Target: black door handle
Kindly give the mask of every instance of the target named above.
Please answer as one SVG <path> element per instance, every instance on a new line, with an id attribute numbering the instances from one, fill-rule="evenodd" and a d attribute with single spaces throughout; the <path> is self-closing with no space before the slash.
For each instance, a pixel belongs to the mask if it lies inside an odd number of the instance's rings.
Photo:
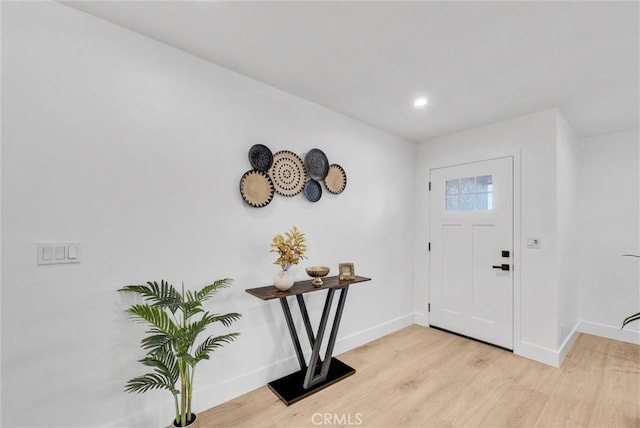
<path id="1" fill-rule="evenodd" d="M 499 265 L 495 265 L 491 267 L 495 269 L 500 269 L 504 271 L 510 271 L 510 265 L 508 264 L 503 264 Z"/>

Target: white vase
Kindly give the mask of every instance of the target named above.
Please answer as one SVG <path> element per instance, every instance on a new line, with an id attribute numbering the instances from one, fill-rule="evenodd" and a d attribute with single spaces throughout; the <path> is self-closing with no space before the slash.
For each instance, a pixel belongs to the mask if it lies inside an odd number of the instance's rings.
<path id="1" fill-rule="evenodd" d="M 293 286 L 294 282 L 293 276 L 289 272 L 285 270 L 280 270 L 274 279 L 274 283 L 275 287 L 282 291 L 285 291 L 289 289 Z"/>

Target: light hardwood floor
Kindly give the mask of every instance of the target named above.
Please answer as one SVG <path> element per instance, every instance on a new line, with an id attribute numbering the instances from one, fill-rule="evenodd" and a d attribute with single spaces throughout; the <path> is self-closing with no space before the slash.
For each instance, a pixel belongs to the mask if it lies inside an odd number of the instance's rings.
<path id="1" fill-rule="evenodd" d="M 514 355 L 509 352 L 433 329 L 414 325 L 343 354 L 338 358 L 357 369 L 356 374 L 288 407 L 283 404 L 266 386 L 199 414 L 202 427 L 303 427 L 326 426 L 407 427 L 640 427 L 640 346 L 581 334 L 561 367 L 557 369 Z"/>

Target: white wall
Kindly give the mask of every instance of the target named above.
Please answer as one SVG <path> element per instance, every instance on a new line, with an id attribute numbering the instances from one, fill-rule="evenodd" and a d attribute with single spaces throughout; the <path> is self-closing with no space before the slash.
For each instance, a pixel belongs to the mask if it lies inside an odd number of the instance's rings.
<path id="1" fill-rule="evenodd" d="M 220 293 L 214 302 L 216 312 L 237 311 L 245 316 L 231 330 L 242 332 L 239 341 L 216 352 L 211 362 L 205 362 L 197 375 L 195 411 L 208 408 L 294 370 L 297 363 L 277 300 L 265 303 L 243 292 L 247 288 L 270 284 L 277 269 L 268 251 L 272 236 L 296 225 L 309 237 L 309 264 L 325 264 L 336 269 L 338 262 L 354 261 L 357 273 L 374 279 L 351 288 L 336 349 L 340 352 L 412 323 L 413 251 L 415 145 L 172 48 L 56 3 L 2 2 L 2 248 L 2 426 L 164 426 L 171 420 L 171 395 L 165 391 L 132 396 L 122 392 L 125 381 L 145 370 L 137 362 L 141 327 L 134 327 L 122 312 L 131 301 L 115 292 L 122 285 L 162 279 L 196 288 L 224 276 L 236 279 L 234 288 Z M 288 149 L 300 154 L 316 146 L 347 170 L 348 184 L 343 195 L 325 195 L 317 204 L 308 203 L 302 196 L 287 198 L 278 196 L 264 209 L 245 206 L 238 191 L 239 179 L 248 168 L 247 149 L 259 141 L 275 150 Z M 36 266 L 36 242 L 81 241 L 84 260 L 78 265 Z M 311 318 L 317 323 L 324 298 L 319 294 L 310 297 Z M 300 267 L 298 279 L 306 277 Z"/>
<path id="2" fill-rule="evenodd" d="M 562 347 L 566 341 L 572 341 L 575 337 L 571 335 L 576 329 L 578 321 L 578 308 L 576 284 L 576 271 L 579 267 L 576 255 L 576 245 L 575 240 L 578 232 L 576 227 L 578 188 L 577 189 L 578 171 L 577 140 L 570 126 L 561 114 L 558 114 L 557 143 L 557 216 L 558 243 L 557 260 L 559 294 L 558 305 L 559 318 L 557 347 Z M 571 342 L 564 347 L 565 352 L 569 350 Z"/>
<path id="3" fill-rule="evenodd" d="M 2 119 L 1 115 L 2 109 L 2 104 L 0 101 L 0 308 L 2 308 L 2 261 L 1 263 L 2 257 L 2 184 L 1 186 L 2 178 L 2 143 L 1 145 L 2 137 Z M 0 424 L 2 419 L 2 389 L 0 386 Z M 0 34 L 2 34 L 2 7 L 0 4 Z M 3 59 L 1 54 L 0 57 L 0 78 L 3 70 Z M 0 338 L 0 361 L 1 363 L 2 349 L 2 341 Z M 3 100 L 2 93 L 2 84 L 0 84 L 0 100 Z M 0 313 L 0 334 L 2 331 L 2 317 Z M 1 370 L 0 372 L 0 385 L 1 383 Z M 0 50 L 1 52 L 1 45 Z"/>
<path id="4" fill-rule="evenodd" d="M 640 139 L 637 130 L 580 139 L 578 143 L 578 173 L 577 190 L 578 194 L 576 224 L 577 232 L 575 249 L 578 262 L 576 273 L 577 299 L 581 321 L 580 330 L 590 333 L 635 343 L 640 343 L 639 323 L 635 322 L 620 330 L 623 318 L 640 310 L 640 278 L 638 272 L 638 259 L 621 256 L 628 253 L 640 254 L 639 233 L 639 152 Z"/>
<path id="5" fill-rule="evenodd" d="M 558 333 L 557 213 L 556 192 L 556 146 L 558 115 L 557 110 L 548 110 L 424 142 L 419 147 L 416 201 L 418 200 L 416 228 L 417 235 L 416 252 L 415 290 L 416 312 L 424 315 L 428 298 L 428 280 L 429 276 L 427 247 L 428 235 L 429 201 L 426 185 L 430 168 L 506 156 L 514 156 L 515 219 L 514 244 L 514 352 L 547 363 L 557 365 L 559 360 L 557 345 Z M 534 250 L 525 248 L 527 237 L 542 238 L 542 249 Z"/>

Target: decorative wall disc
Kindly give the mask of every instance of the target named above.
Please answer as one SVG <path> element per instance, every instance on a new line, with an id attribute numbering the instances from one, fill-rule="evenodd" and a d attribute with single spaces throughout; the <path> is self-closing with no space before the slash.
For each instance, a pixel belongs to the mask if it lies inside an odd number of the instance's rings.
<path id="1" fill-rule="evenodd" d="M 302 191 L 306 181 L 306 172 L 302 161 L 299 156 L 292 152 L 287 150 L 278 152 L 273 155 L 273 164 L 269 171 L 269 175 L 272 179 L 275 190 L 278 194 L 285 196 L 294 196 L 298 194 Z"/>
<path id="2" fill-rule="evenodd" d="M 272 165 L 273 161 L 273 156 L 271 150 L 266 146 L 262 144 L 255 144 L 250 148 L 248 153 L 249 161 L 252 167 L 257 170 L 267 172 Z"/>
<path id="3" fill-rule="evenodd" d="M 250 170 L 243 175 L 240 181 L 240 192 L 245 202 L 252 207 L 263 207 L 269 204 L 273 198 L 274 194 L 274 186 L 272 180 L 265 172 L 256 170 Z"/>
<path id="4" fill-rule="evenodd" d="M 310 202 L 316 202 L 321 199 L 322 193 L 322 188 L 319 182 L 311 179 L 306 182 L 304 189 L 304 194 Z"/>
<path id="5" fill-rule="evenodd" d="M 340 165 L 336 164 L 331 164 L 327 175 L 324 181 L 328 191 L 334 194 L 339 194 L 343 192 L 346 187 L 347 181 L 346 173 Z"/>
<path id="6" fill-rule="evenodd" d="M 305 156 L 305 163 L 307 170 L 308 174 L 312 179 L 317 180 L 321 180 L 325 179 L 329 170 L 329 163 L 327 158 L 325 154 L 321 150 L 314 148 L 309 151 Z"/>

